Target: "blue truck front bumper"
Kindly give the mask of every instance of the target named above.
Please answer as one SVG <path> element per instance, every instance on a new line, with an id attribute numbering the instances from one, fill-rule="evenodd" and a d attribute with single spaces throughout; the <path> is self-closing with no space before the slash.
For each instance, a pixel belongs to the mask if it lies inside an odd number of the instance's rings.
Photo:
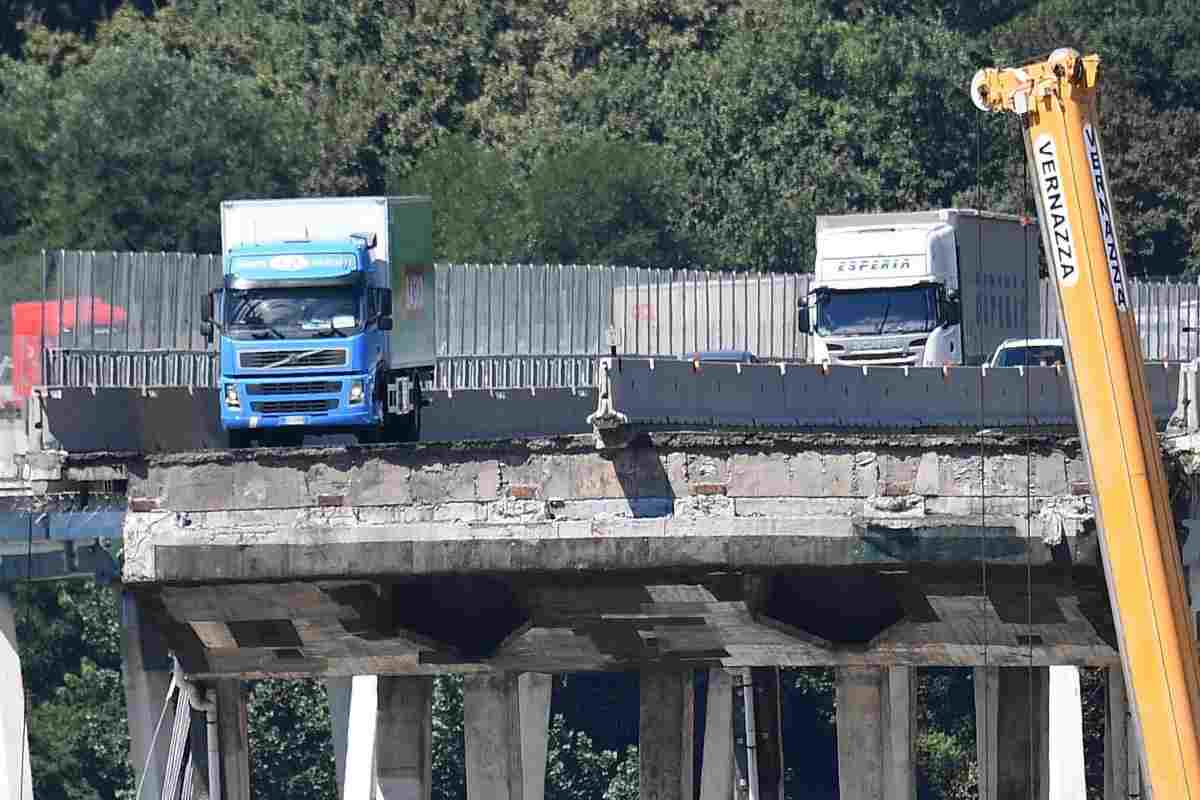
<path id="1" fill-rule="evenodd" d="M 324 428 L 361 428 L 381 424 L 370 401 L 375 389 L 370 375 L 340 375 L 327 377 L 281 378 L 223 378 L 219 392 L 221 423 L 225 430 L 247 429 L 252 430 L 287 427 Z M 362 386 L 362 402 L 350 403 L 351 387 L 357 383 Z M 230 403 L 231 395 L 236 395 L 236 405 Z"/>

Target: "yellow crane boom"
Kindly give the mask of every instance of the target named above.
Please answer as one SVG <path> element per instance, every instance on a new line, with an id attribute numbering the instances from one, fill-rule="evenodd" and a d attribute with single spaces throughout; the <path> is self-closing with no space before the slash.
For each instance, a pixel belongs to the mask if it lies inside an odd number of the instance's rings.
<path id="1" fill-rule="evenodd" d="M 1134 319 L 1126 294 L 1127 284 L 1098 131 L 1097 103 L 1100 59 L 1063 48 L 1041 61 L 1013 68 L 979 70 L 971 84 L 971 96 L 980 110 L 1017 113 L 1021 120 L 1049 268 L 1055 275 L 1081 437 L 1090 471 L 1108 587 L 1125 675 L 1143 745 L 1144 769 L 1155 797 L 1177 800 L 1200 800 L 1200 669 L 1163 464 L 1146 395 L 1144 365 Z"/>

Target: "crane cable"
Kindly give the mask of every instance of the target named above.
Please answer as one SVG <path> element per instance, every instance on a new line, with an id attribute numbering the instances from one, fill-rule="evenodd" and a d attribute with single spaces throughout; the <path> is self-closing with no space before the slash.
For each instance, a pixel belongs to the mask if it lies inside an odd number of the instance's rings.
<path id="1" fill-rule="evenodd" d="M 989 784 L 990 760 L 987 755 L 994 744 L 988 734 L 992 732 L 989 726 L 991 695 L 988 690 L 991 682 L 990 676 L 989 643 L 990 637 L 988 609 L 989 604 L 986 524 L 987 520 L 986 498 L 986 446 L 984 432 L 986 425 L 984 398 L 984 373 L 987 367 L 981 365 L 979 372 L 979 422 L 977 432 L 979 448 L 980 549 L 981 587 L 982 595 L 980 607 L 983 630 L 983 648 L 982 689 L 975 685 L 976 709 L 976 740 L 986 742 L 979 759 L 980 750 L 977 745 L 979 796 L 988 800 L 995 800 L 987 796 L 986 788 Z M 977 213 L 983 208 L 982 162 L 982 147 L 983 127 L 981 117 L 977 114 L 975 136 L 975 204 Z M 981 218 L 977 217 L 976 251 L 976 271 L 982 263 L 984 230 Z M 979 698 L 982 698 L 982 723 L 985 735 L 980 736 L 980 706 Z M 975 278 L 978 292 L 980 275 L 976 274 Z M 977 681 L 981 674 L 973 674 L 973 678 Z M 965 341 L 961 351 L 966 355 Z M 965 327 L 960 324 L 960 332 Z"/>
<path id="2" fill-rule="evenodd" d="M 1020 324 L 1025 333 L 1025 363 L 1022 369 L 1025 386 L 1025 459 L 1026 463 L 1025 498 L 1025 588 L 1028 725 L 1028 757 L 1031 767 L 1027 773 L 1029 796 L 1035 797 L 1035 771 L 1032 767 L 1035 756 L 1036 714 L 1034 684 L 1034 645 L 1032 611 L 1032 544 L 1033 420 L 1031 400 L 1030 343 L 1033 337 L 1029 298 L 1034 286 L 1031 277 L 1029 251 L 1025 229 L 1030 223 L 1028 213 L 1031 196 L 1028 159 L 1021 157 L 1023 179 L 1021 192 L 1020 237 L 1022 250 L 1024 279 L 1021 287 L 1022 295 L 1017 307 L 1023 318 Z M 991 728 L 990 657 L 989 599 L 988 582 L 986 436 L 985 393 L 987 364 L 980 368 L 979 386 L 980 404 L 979 445 L 980 477 L 981 577 L 983 597 L 983 690 L 976 695 L 982 698 L 982 724 L 986 729 L 982 761 L 979 765 L 979 796 L 994 800 L 988 794 L 991 749 L 999 744 L 993 740 L 999 733 Z M 983 127 L 981 117 L 976 116 L 975 205 L 978 212 L 983 212 L 982 151 Z M 977 239 L 977 270 L 983 262 L 984 240 L 981 216 Z M 980 726 L 978 707 L 976 713 L 976 728 Z M 1017 152 L 1024 152 L 1024 142 Z M 1024 136 L 1018 128 L 1018 138 Z"/>
<path id="3" fill-rule="evenodd" d="M 1026 538 L 1026 636 L 1027 648 L 1028 741 L 1030 768 L 1028 772 L 1028 797 L 1037 796 L 1034 774 L 1041 774 L 1040 765 L 1033 762 L 1042 748 L 1036 746 L 1036 714 L 1034 684 L 1034 642 L 1032 612 L 1032 537 L 1033 423 L 1031 404 L 1030 344 L 1032 333 L 1028 301 L 1031 285 L 1029 250 L 1025 231 L 1029 218 L 1027 214 L 1032 193 L 1030 189 L 1029 163 L 1027 158 L 1022 157 L 1021 241 L 1024 264 L 1023 296 L 1020 306 L 1023 312 L 1026 337 L 1024 376 L 1025 384 L 1026 474 L 1025 534 Z M 1044 674 L 1047 682 L 1046 694 L 1049 695 L 1050 670 L 1048 666 Z M 1023 133 L 1018 128 L 1018 138 L 1022 142 L 1018 152 L 1024 153 Z M 1040 699 L 1042 692 L 1035 693 Z"/>

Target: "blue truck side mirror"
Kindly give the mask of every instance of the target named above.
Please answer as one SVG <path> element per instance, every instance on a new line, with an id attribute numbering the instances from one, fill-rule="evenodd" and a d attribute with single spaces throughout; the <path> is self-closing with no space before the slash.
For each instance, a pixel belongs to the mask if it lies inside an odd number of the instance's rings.
<path id="1" fill-rule="evenodd" d="M 392 291 L 388 288 L 382 288 L 378 290 L 379 294 L 379 309 L 378 328 L 382 331 L 391 331 L 394 325 L 392 315 Z"/>
<path id="2" fill-rule="evenodd" d="M 201 296 L 200 301 L 200 334 L 206 343 L 211 343 L 214 335 L 214 291 L 209 291 Z"/>

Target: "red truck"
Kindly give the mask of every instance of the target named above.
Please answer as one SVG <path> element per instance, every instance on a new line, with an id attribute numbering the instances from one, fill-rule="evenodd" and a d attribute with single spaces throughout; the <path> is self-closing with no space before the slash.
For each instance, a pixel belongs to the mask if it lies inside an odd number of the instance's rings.
<path id="1" fill-rule="evenodd" d="M 6 416 L 18 413 L 34 386 L 43 383 L 41 347 L 63 344 L 108 349 L 114 332 L 124 327 L 128 316 L 125 309 L 88 295 L 57 300 L 20 302 L 11 305 L 11 395 L 0 400 L 0 411 Z"/>

